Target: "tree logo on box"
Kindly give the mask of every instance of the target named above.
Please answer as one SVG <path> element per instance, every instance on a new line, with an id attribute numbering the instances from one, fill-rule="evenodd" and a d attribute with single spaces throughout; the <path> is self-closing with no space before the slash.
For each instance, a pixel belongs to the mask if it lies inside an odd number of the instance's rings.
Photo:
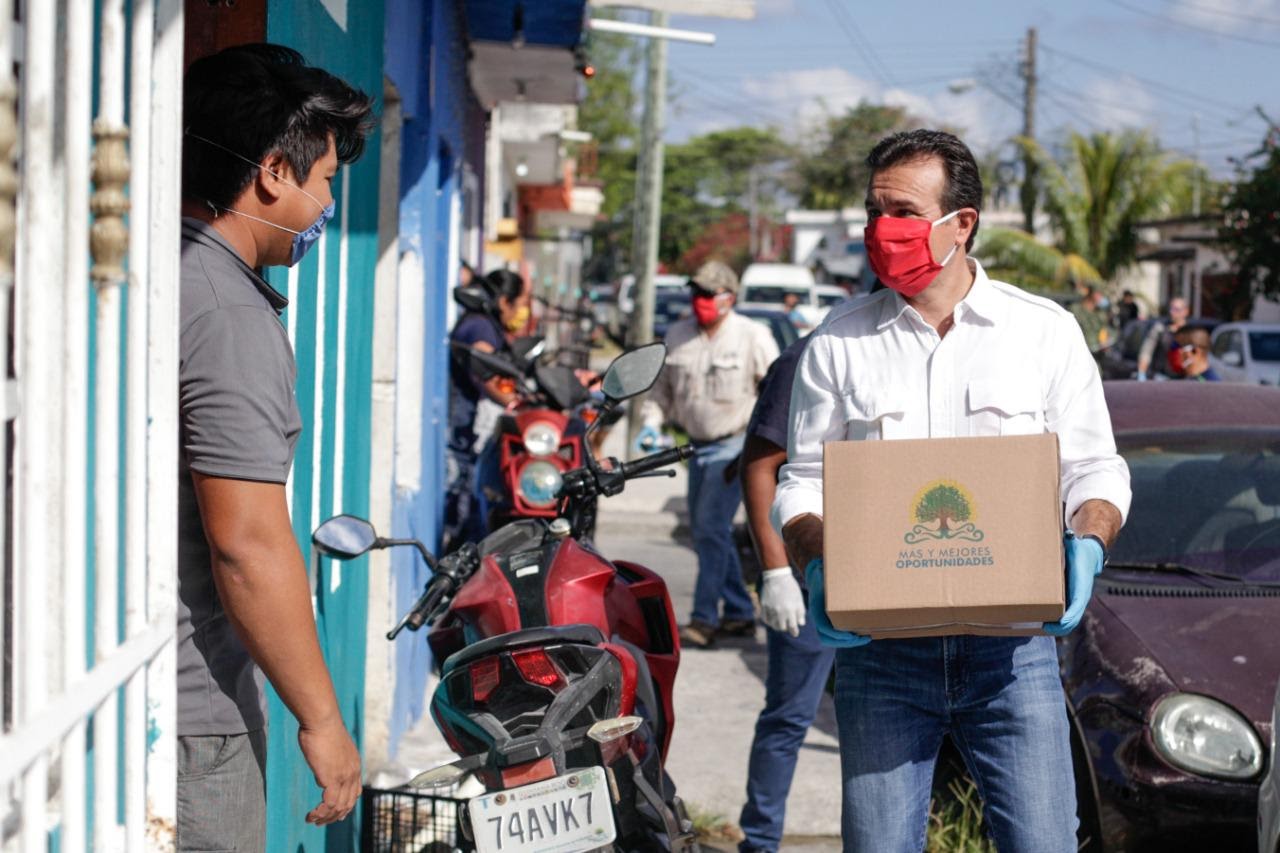
<path id="1" fill-rule="evenodd" d="M 958 483 L 947 480 L 940 480 L 929 484 L 919 491 L 912 501 L 911 519 L 915 526 L 903 536 L 906 544 L 916 544 L 931 540 L 957 540 L 979 542 L 985 538 L 984 532 L 973 524 L 977 516 L 976 504 L 968 490 Z"/>

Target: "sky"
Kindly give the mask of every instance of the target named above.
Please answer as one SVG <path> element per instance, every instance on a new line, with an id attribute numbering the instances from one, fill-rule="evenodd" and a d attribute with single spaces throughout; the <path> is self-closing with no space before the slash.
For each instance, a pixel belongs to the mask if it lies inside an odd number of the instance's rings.
<path id="1" fill-rule="evenodd" d="M 1036 113 L 1036 137 L 1051 144 L 1073 131 L 1149 128 L 1166 148 L 1194 157 L 1198 130 L 1199 158 L 1216 178 L 1234 174 L 1230 160 L 1256 149 L 1267 127 L 1254 108 L 1258 105 L 1280 123 L 1280 0 L 980 0 L 976 2 L 887 0 L 756 0 L 757 16 L 752 22 L 675 14 L 670 26 L 716 33 L 714 47 L 670 42 L 671 97 L 666 137 L 677 142 L 699 133 L 744 124 L 777 126 L 788 140 L 802 141 L 824 115 L 842 112 L 862 99 L 902 105 L 922 119 L 960 128 L 975 151 L 1012 150 L 1005 141 L 1022 130 L 1022 84 L 1019 70 L 1027 27 L 1037 28 L 1039 95 Z"/>

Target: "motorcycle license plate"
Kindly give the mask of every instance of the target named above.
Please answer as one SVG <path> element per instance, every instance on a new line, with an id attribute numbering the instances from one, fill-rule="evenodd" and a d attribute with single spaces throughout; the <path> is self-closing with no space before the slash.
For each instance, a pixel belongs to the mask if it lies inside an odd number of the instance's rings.
<path id="1" fill-rule="evenodd" d="M 577 853 L 610 844 L 616 835 L 607 781 L 603 767 L 592 767 L 521 787 L 476 797 L 469 800 L 469 815 L 478 853 Z"/>

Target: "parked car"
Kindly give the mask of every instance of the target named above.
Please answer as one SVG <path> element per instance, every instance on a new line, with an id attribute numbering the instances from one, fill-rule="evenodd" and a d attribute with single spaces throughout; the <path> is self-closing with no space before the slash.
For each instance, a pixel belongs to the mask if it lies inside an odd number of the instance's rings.
<path id="1" fill-rule="evenodd" d="M 1222 383 L 1112 382 L 1105 385 L 1117 446 L 1130 467 L 1133 505 L 1079 630 L 1058 642 L 1060 666 L 1072 729 L 1082 841 L 1090 850 L 1252 850 L 1266 745 L 1273 736 L 1273 691 L 1280 664 L 1280 645 L 1274 638 L 1280 619 L 1280 413 L 1280 389 Z"/>
<path id="2" fill-rule="evenodd" d="M 618 281 L 613 311 L 608 327 L 611 336 L 618 342 L 626 339 L 626 330 L 632 318 L 634 309 L 634 294 L 635 276 L 628 273 Z M 654 276 L 655 292 L 655 308 L 660 297 L 671 294 L 687 294 L 687 277 L 667 274 L 659 274 Z"/>
<path id="3" fill-rule="evenodd" d="M 691 309 L 691 296 L 687 288 L 682 288 L 674 290 L 664 288 L 655 294 L 653 339 L 659 341 L 664 339 L 670 325 L 690 313 Z"/>
<path id="4" fill-rule="evenodd" d="M 1278 684 L 1272 712 L 1270 758 L 1268 765 L 1268 772 L 1261 785 L 1258 806 L 1258 853 L 1280 853 L 1280 772 L 1277 768 L 1277 762 L 1280 758 L 1280 750 L 1277 746 L 1277 729 L 1280 725 L 1280 686 Z"/>
<path id="5" fill-rule="evenodd" d="M 799 333 L 786 315 L 782 311 L 753 308 L 738 308 L 739 313 L 765 325 L 772 334 L 780 352 L 799 338 Z"/>
<path id="6" fill-rule="evenodd" d="M 787 293 L 795 293 L 801 298 L 797 310 L 803 318 L 803 326 L 811 328 L 817 325 L 825 314 L 819 303 L 816 284 L 812 273 L 807 267 L 797 264 L 763 263 L 753 263 L 743 272 L 738 303 L 739 307 L 772 310 L 781 310 Z"/>
<path id="7" fill-rule="evenodd" d="M 844 302 L 850 298 L 850 291 L 841 286 L 829 284 L 818 284 L 815 288 L 818 305 L 823 317 L 832 308 Z"/>
<path id="8" fill-rule="evenodd" d="M 1213 330 L 1210 360 L 1212 366 L 1224 381 L 1244 382 L 1275 385 L 1280 385 L 1280 324 L 1236 323 L 1224 323 Z"/>

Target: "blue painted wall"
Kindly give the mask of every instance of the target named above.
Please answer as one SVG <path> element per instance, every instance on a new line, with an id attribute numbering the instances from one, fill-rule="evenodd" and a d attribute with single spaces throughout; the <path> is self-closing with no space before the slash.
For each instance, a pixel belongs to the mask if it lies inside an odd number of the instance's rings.
<path id="1" fill-rule="evenodd" d="M 291 492 L 294 528 L 304 555 L 310 556 L 310 531 L 323 519 L 338 511 L 368 516 L 370 461 L 371 332 L 377 240 L 379 142 L 371 137 L 363 157 L 333 181 L 338 214 L 328 225 L 324 239 L 299 266 L 290 323 L 295 329 L 294 344 L 298 370 L 297 396 L 304 429 L 297 445 Z M 268 40 L 299 49 L 311 64 L 325 68 L 379 100 L 382 92 L 383 26 L 381 4 L 351 2 L 344 30 L 319 0 L 270 0 L 267 23 Z M 269 697 L 268 851 L 350 851 L 358 848 L 357 819 L 323 829 L 305 824 L 305 814 L 320 801 L 320 792 L 297 747 L 297 723 L 272 690 Z M 317 627 L 345 721 L 359 745 L 362 741 L 367 608 L 367 575 L 362 561 L 340 565 L 325 559 L 316 572 Z M 271 270 L 268 280 L 283 293 L 289 291 L 287 270 Z M 344 230 L 346 235 L 346 295 L 340 299 Z M 345 345 L 339 352 L 339 326 L 345 322 Z M 324 275 L 320 275 L 322 250 Z"/>
<path id="2" fill-rule="evenodd" d="M 400 252 L 417 254 L 423 274 L 422 282 L 399 281 L 399 287 L 423 287 L 425 344 L 422 406 L 420 490 L 414 494 L 396 494 L 393 515 L 396 535 L 417 537 L 431 546 L 438 541 L 445 483 L 444 448 L 448 396 L 447 319 L 449 292 L 456 272 L 450 265 L 450 242 L 457 239 L 450 222 L 451 207 L 460 189 L 461 167 L 469 158 L 473 172 L 483 175 L 484 113 L 470 92 L 466 62 L 466 30 L 460 3 L 416 0 L 388 0 L 386 18 L 386 73 L 402 96 L 403 112 L 400 195 Z M 404 633 L 397 641 L 390 742 L 393 755 L 401 737 L 422 715 L 425 703 L 424 688 L 432 662 L 423 634 Z M 397 609 L 404 611 L 415 601 L 425 580 L 425 569 L 411 550 L 392 551 L 392 568 Z"/>

